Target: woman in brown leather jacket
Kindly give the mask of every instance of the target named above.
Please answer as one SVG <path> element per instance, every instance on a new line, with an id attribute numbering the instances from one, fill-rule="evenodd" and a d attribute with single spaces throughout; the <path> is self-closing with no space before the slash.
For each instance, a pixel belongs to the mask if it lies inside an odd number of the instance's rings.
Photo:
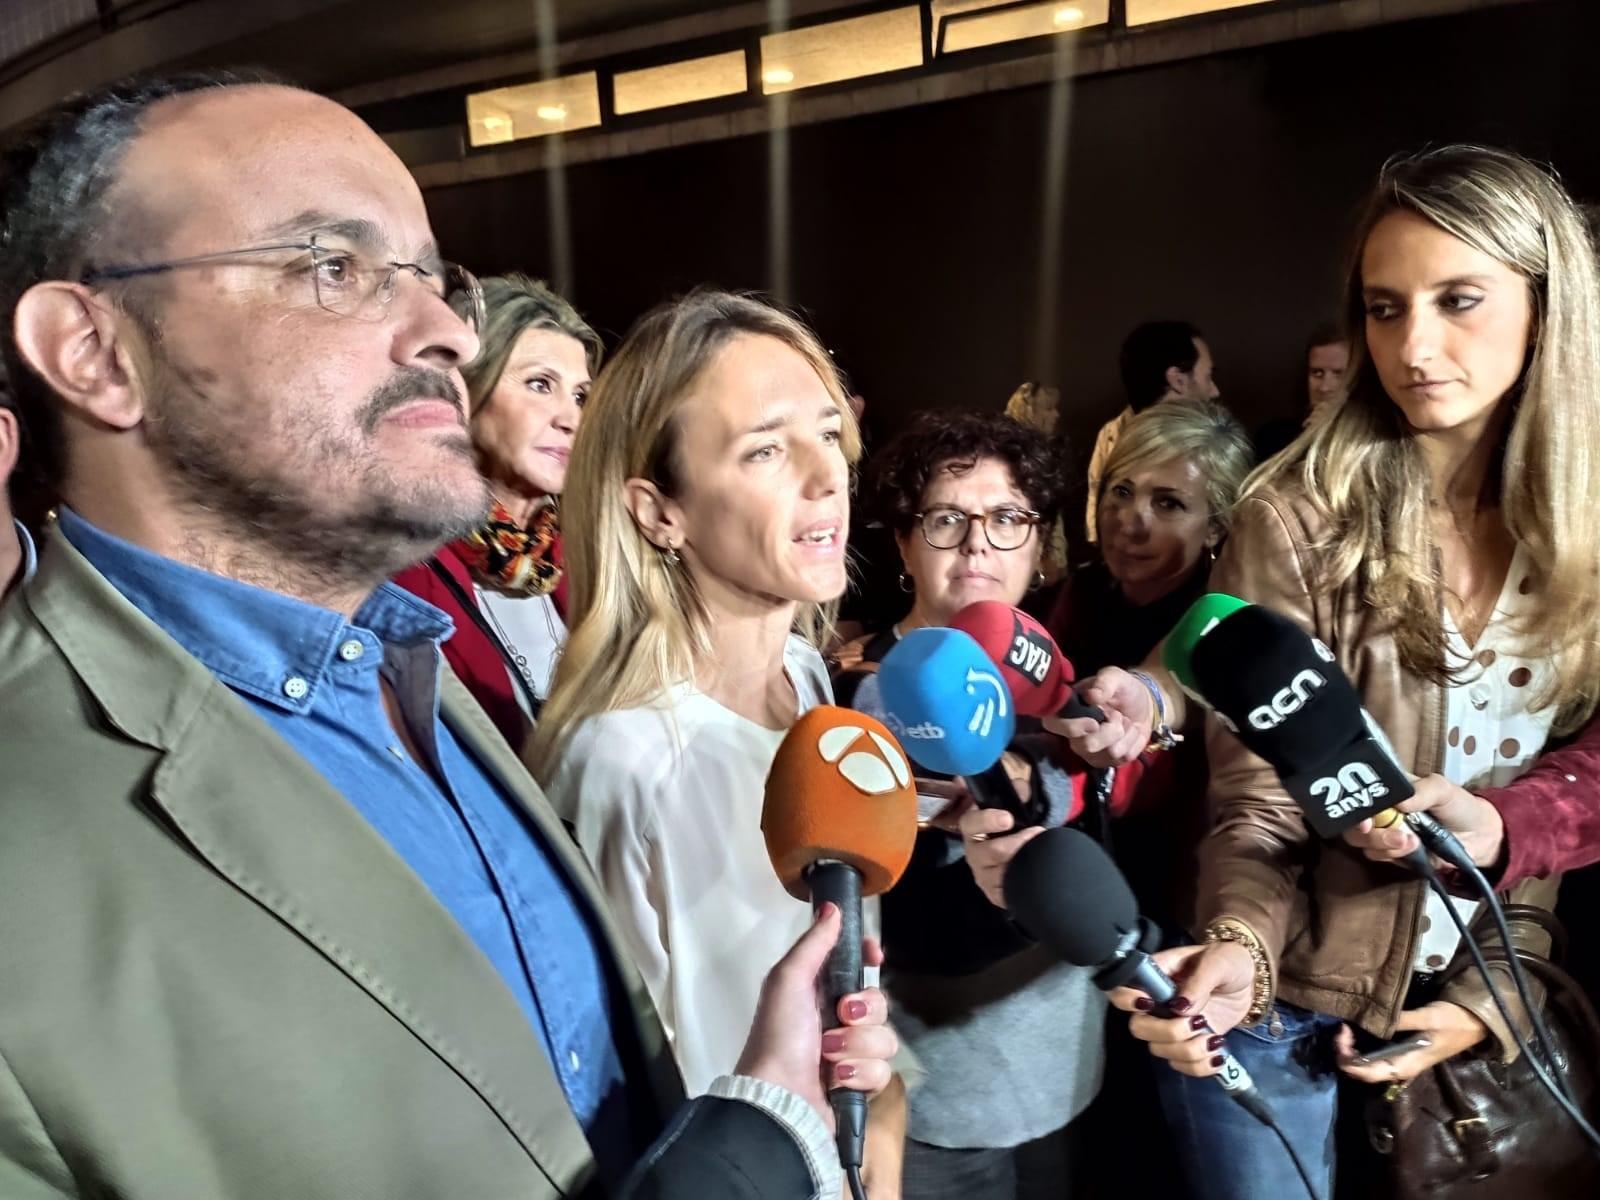
<path id="1" fill-rule="evenodd" d="M 1587 526 L 1600 493 L 1600 292 L 1593 247 L 1573 202 L 1549 174 L 1514 154 L 1472 147 L 1451 147 L 1393 160 L 1381 171 L 1345 295 L 1353 365 L 1346 395 L 1321 410 L 1308 431 L 1250 482 L 1211 586 L 1289 616 L 1332 649 L 1411 775 L 1440 774 L 1461 786 L 1504 785 L 1531 766 L 1549 737 L 1572 731 L 1594 712 L 1600 664 L 1600 544 Z M 1313 834 L 1271 770 L 1214 720 L 1206 720 L 1213 829 L 1201 846 L 1195 944 L 1159 956 L 1180 987 L 1179 1019 L 1157 1019 L 1135 992 L 1113 998 L 1134 1013 L 1131 1029 L 1177 1069 L 1167 1108 L 1190 1155 L 1190 1177 L 1202 1196 L 1279 1199 L 1304 1193 L 1273 1134 L 1229 1103 L 1211 1080 L 1224 1042 L 1250 1072 L 1327 1197 L 1332 1193 L 1337 1069 L 1368 1082 L 1405 1082 L 1452 1055 L 1517 1054 L 1482 984 L 1469 973 L 1440 988 L 1459 948 L 1449 916 L 1414 875 Z M 1143 748 L 1160 717 L 1144 680 L 1109 669 L 1083 691 L 1112 714 L 1105 726 L 1069 722 L 1074 749 L 1094 762 L 1118 761 Z M 1356 1053 L 1356 1030 L 1365 1038 L 1425 1037 L 1428 1044 L 1377 1062 Z M 1184 722 L 1183 694 L 1147 665 L 1170 722 Z M 1557 879 L 1521 884 L 1514 901 L 1550 908 Z M 993 842 L 968 842 L 969 859 L 1003 856 Z M 1547 949 L 1532 927 L 1512 925 L 1514 939 Z"/>

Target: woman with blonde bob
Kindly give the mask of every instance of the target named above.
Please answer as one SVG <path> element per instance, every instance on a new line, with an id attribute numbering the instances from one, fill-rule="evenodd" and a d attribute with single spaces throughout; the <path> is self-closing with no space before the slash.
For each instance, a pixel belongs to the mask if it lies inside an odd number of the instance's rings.
<path id="1" fill-rule="evenodd" d="M 568 547 L 571 632 L 527 759 L 594 866 L 668 1032 L 691 1095 L 736 1064 L 766 970 L 811 923 L 810 908 L 789 896 L 773 873 L 759 828 L 765 777 L 786 730 L 807 710 L 832 698 L 819 651 L 844 586 L 851 469 L 860 452 L 859 433 L 829 356 L 803 324 L 756 298 L 703 289 L 645 315 L 625 339 L 592 393 L 575 447 L 564 500 L 566 520 L 586 534 Z M 884 1067 L 855 1057 L 848 1046 L 827 1049 L 838 1081 L 877 1092 L 889 1083 Z M 898 1170 L 898 1152 L 869 1145 L 869 1171 Z"/>
<path id="2" fill-rule="evenodd" d="M 1345 298 L 1353 352 L 1348 393 L 1250 482 L 1210 586 L 1287 615 L 1331 648 L 1406 770 L 1429 785 L 1473 790 L 1507 784 L 1532 766 L 1550 737 L 1576 729 L 1593 715 L 1600 667 L 1600 545 L 1590 528 L 1600 492 L 1600 289 L 1591 239 L 1573 202 L 1547 171 L 1506 151 L 1458 145 L 1395 159 L 1384 167 L 1363 224 Z M 1297 1194 L 1299 1184 L 1270 1131 L 1235 1113 L 1211 1080 L 1224 1041 L 1250 1072 L 1329 1195 L 1333 1178 L 1334 1067 L 1363 1082 L 1403 1085 L 1454 1055 L 1516 1057 L 1513 1038 L 1466 961 L 1447 911 L 1416 876 L 1340 842 L 1319 843 L 1271 770 L 1214 720 L 1206 722 L 1214 828 L 1201 845 L 1196 944 L 1160 955 L 1182 992 L 1178 1020 L 1157 1019 L 1142 996 L 1117 994 L 1135 1033 L 1175 1067 L 1192 1178 L 1203 1195 L 1253 1198 Z M 1159 715 L 1144 682 L 1114 668 L 1094 679 L 1085 696 L 1115 713 L 1102 730 L 1070 722 L 1074 748 L 1100 762 L 1120 761 L 1144 746 Z M 1522 883 L 1508 897 L 1518 904 L 1551 908 L 1558 878 Z M 1183 694 L 1150 663 L 1170 723 L 1184 720 Z M 1396 1056 L 1365 1057 L 1355 1039 L 1420 1038 Z M 1539 923 L 1513 918 L 1513 940 L 1539 954 L 1549 950 Z M 1538 1194 L 1564 1194 L 1559 1162 L 1530 1163 L 1520 1154 L 1517 1170 L 1552 1173 Z M 1471 1189 L 1466 1153 L 1459 1178 L 1435 1180 L 1436 1195 Z"/>

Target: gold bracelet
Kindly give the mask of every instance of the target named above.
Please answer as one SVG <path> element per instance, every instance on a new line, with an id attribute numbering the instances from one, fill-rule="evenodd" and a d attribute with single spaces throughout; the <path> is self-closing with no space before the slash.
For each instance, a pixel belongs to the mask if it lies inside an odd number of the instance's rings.
<path id="1" fill-rule="evenodd" d="M 1271 1006 L 1273 998 L 1272 975 L 1269 958 L 1259 938 L 1247 924 L 1234 918 L 1222 918 L 1213 922 L 1205 929 L 1202 940 L 1206 943 L 1231 942 L 1242 946 L 1250 955 L 1254 964 L 1252 1004 L 1240 1024 L 1249 1026 L 1256 1024 L 1264 1018 Z"/>

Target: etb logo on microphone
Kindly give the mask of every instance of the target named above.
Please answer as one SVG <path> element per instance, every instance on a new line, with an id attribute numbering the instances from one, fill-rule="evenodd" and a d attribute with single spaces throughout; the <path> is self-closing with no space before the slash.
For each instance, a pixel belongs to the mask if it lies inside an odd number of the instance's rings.
<path id="1" fill-rule="evenodd" d="M 1389 794 L 1388 788 L 1368 764 L 1357 761 L 1340 768 L 1335 775 L 1319 778 L 1310 785 L 1310 794 L 1322 804 L 1329 819 L 1337 819 L 1353 811 L 1369 809 Z"/>
<path id="2" fill-rule="evenodd" d="M 966 675 L 965 688 L 967 695 L 977 697 L 977 703 L 966 728 L 980 737 L 988 737 L 996 718 L 1005 718 L 1008 714 L 1008 691 L 1001 679 L 994 674 L 969 667 Z"/>
<path id="3" fill-rule="evenodd" d="M 1258 706 L 1249 713 L 1248 718 L 1250 725 L 1259 731 L 1270 731 L 1303 708 L 1314 692 L 1326 685 L 1326 679 L 1318 672 L 1309 667 L 1300 671 L 1287 686 L 1277 692 L 1268 704 Z"/>

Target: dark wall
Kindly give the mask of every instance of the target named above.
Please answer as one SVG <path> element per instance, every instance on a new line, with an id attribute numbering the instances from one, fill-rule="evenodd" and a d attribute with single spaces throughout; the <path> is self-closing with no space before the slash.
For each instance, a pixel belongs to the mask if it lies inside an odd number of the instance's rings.
<path id="1" fill-rule="evenodd" d="M 1013 91 L 793 130 L 793 291 L 869 400 L 869 425 L 879 441 L 921 406 L 1000 406 L 1016 383 L 1032 375 L 1061 385 L 1067 434 L 1084 458 L 1096 427 L 1120 407 L 1114 357 L 1124 331 L 1147 315 L 1192 318 L 1212 337 L 1224 398 L 1250 424 L 1293 405 L 1299 349 L 1307 330 L 1333 308 L 1353 210 L 1386 155 L 1427 142 L 1476 138 L 1552 160 L 1578 195 L 1600 198 L 1600 85 L 1588 59 L 1600 28 L 1600 5 L 1584 0 L 1525 5 L 1403 24 L 1079 81 L 1074 91 L 1061 261 L 1040 262 L 1048 88 Z M 658 299 L 701 281 L 748 287 L 766 286 L 767 140 L 757 137 L 669 150 L 569 169 L 577 304 L 612 336 Z M 545 177 L 529 175 L 429 192 L 434 227 L 449 251 L 476 269 L 543 269 L 549 264 Z M 1041 364 L 1031 361 L 1040 270 L 1060 272 L 1060 333 Z"/>

